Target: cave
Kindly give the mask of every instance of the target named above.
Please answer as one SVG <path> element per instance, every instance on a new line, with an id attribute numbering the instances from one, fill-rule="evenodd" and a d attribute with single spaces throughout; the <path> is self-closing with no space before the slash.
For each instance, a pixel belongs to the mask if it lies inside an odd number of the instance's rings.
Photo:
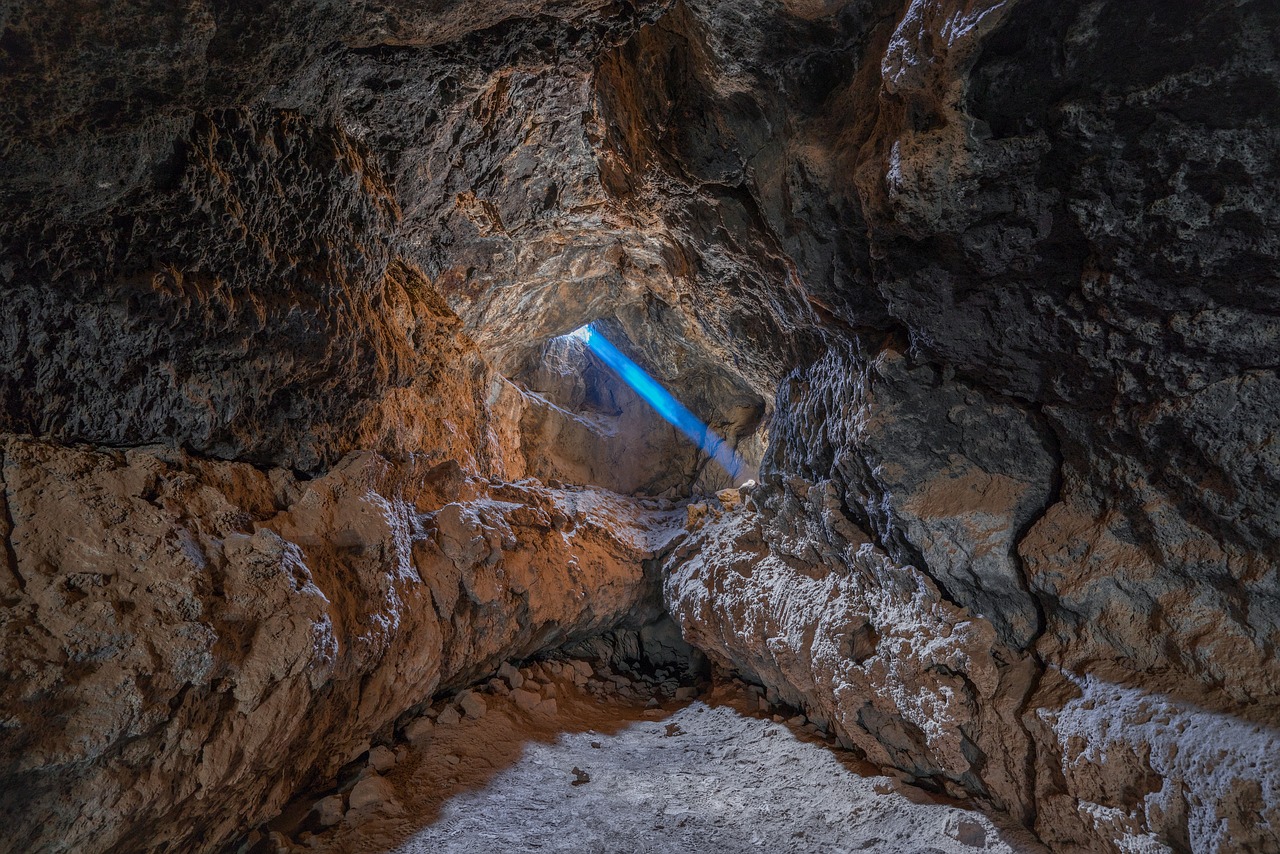
<path id="1" fill-rule="evenodd" d="M 0 17 L 0 852 L 732 852 L 1280 852 L 1280 3 L 1269 0 L 366 0 L 351 4 L 11 0 Z"/>

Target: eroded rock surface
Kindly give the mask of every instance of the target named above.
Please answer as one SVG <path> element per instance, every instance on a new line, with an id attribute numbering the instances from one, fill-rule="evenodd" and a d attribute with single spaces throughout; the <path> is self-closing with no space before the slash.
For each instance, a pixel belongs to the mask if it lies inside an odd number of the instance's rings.
<path id="1" fill-rule="evenodd" d="M 2 630 L 7 666 L 3 706 L 4 841 L 9 850 L 140 850 L 211 848 L 246 826 L 272 816 L 302 781 L 328 775 L 366 747 L 368 736 L 441 688 L 465 684 L 503 660 L 599 633 L 630 617 L 641 624 L 653 616 L 654 582 L 642 565 L 663 543 L 663 515 L 605 492 L 495 483 L 466 478 L 455 465 L 395 464 L 369 452 L 354 455 L 322 477 L 302 482 L 289 473 L 147 450 L 108 453 L 9 437 L 3 445 L 3 481 L 8 523 Z"/>

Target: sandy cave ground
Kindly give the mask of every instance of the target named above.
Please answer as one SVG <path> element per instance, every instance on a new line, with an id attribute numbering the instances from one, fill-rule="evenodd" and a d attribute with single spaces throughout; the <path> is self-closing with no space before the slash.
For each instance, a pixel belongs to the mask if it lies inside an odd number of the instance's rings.
<path id="1" fill-rule="evenodd" d="M 426 740 L 398 746 L 400 761 L 384 775 L 396 793 L 393 800 L 347 810 L 339 824 L 315 834 L 304 831 L 293 837 L 299 848 L 334 854 L 393 852 L 400 854 L 545 851 L 570 852 L 885 852 L 1021 852 L 1042 850 L 1018 830 L 997 826 L 987 815 L 877 774 L 809 728 L 779 720 L 744 687 L 724 682 L 696 701 L 646 708 L 644 702 L 611 695 L 595 698 L 567 680 L 542 683 L 543 695 L 556 694 L 556 712 L 520 710 L 507 696 L 482 695 L 487 709 L 480 718 L 445 714 Z"/>

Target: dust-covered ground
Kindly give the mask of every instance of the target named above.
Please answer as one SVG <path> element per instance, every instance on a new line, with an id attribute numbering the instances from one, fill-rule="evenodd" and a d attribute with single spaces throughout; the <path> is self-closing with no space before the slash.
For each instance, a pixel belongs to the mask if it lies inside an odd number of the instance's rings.
<path id="1" fill-rule="evenodd" d="M 421 854 L 511 852 L 824 852 L 1004 852 L 1041 850 L 1018 831 L 998 828 L 986 815 L 901 784 L 853 760 L 803 717 L 782 718 L 745 684 L 726 682 L 693 700 L 683 688 L 680 699 L 646 700 L 649 684 L 595 671 L 589 681 L 568 662 L 507 671 L 510 678 L 464 694 L 404 727 L 400 745 L 373 748 L 366 765 L 339 791 L 298 804 L 254 850 Z"/>

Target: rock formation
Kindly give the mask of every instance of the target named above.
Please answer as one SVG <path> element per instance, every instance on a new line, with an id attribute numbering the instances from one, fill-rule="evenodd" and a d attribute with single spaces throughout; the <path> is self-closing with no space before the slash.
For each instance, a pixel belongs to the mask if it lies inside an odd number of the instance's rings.
<path id="1" fill-rule="evenodd" d="M 0 15 L 0 550 L 0 801 L 10 816 L 3 851 L 215 849 L 272 815 L 298 788 L 324 781 L 402 713 L 516 659 L 672 614 L 689 642 L 835 729 L 846 746 L 908 780 L 977 801 L 1024 824 L 1054 851 L 1280 851 L 1280 310 L 1280 7 L 1267 0 L 626 0 L 240 5 L 197 0 L 170 8 L 126 0 L 96 6 L 17 0 Z M 741 450 L 758 484 L 731 484 L 565 333 L 591 321 Z"/>

